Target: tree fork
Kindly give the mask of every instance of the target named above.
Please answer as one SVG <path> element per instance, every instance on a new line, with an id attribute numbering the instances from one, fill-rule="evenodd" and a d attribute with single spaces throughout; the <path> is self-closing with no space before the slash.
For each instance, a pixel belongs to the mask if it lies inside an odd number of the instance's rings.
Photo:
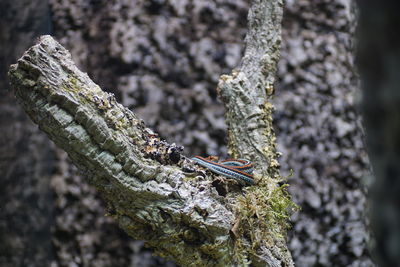
<path id="1" fill-rule="evenodd" d="M 112 94 L 104 92 L 85 74 L 76 67 L 69 52 L 50 36 L 42 36 L 36 45 L 30 48 L 10 69 L 9 76 L 17 98 L 29 116 L 49 137 L 58 146 L 65 150 L 73 161 L 89 180 L 99 190 L 109 206 L 109 212 L 126 232 L 135 238 L 144 240 L 158 254 L 172 259 L 182 266 L 230 266 L 246 264 L 250 259 L 254 266 L 294 266 L 285 243 L 286 222 L 290 200 L 284 190 L 278 187 L 279 175 L 271 115 L 273 106 L 267 101 L 273 81 L 279 51 L 282 5 L 280 1 L 254 0 L 249 13 L 249 32 L 246 38 L 246 51 L 241 67 L 230 75 L 221 76 L 218 88 L 227 108 L 226 113 L 230 139 L 229 147 L 232 155 L 250 158 L 255 165 L 259 184 L 242 190 L 233 182 L 227 181 L 230 190 L 226 196 L 220 196 L 212 182 L 212 176 L 202 176 L 197 167 L 183 156 L 179 147 L 164 142 L 153 132 L 132 112 L 117 102 Z M 271 230 L 266 230 L 266 223 L 270 223 Z M 283 218 L 282 227 L 277 220 Z M 252 229 L 244 229 L 246 225 Z M 278 228 L 273 227 L 277 222 Z M 237 240 L 241 240 L 239 247 Z"/>

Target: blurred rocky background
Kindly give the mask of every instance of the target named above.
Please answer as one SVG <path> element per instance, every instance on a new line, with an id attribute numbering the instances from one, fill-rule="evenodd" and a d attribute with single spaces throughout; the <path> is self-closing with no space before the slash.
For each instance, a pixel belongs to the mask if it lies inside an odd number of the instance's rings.
<path id="1" fill-rule="evenodd" d="M 65 153 L 57 148 L 34 126 L 16 103 L 5 76 L 9 64 L 14 63 L 40 34 L 52 34 L 69 50 L 80 68 L 105 90 L 115 93 L 118 99 L 141 117 L 146 123 L 169 142 L 185 145 L 185 155 L 226 155 L 226 129 L 223 116 L 224 110 L 215 90 L 219 75 L 230 72 L 240 61 L 246 29 L 246 20 L 249 0 L 51 0 L 0 0 L 0 175 L 0 266 L 176 266 L 153 255 L 140 242 L 132 240 L 106 215 L 106 207 L 95 191 L 70 163 Z M 365 184 L 370 180 L 369 164 L 364 147 L 361 121 L 357 106 L 360 96 L 359 83 L 354 64 L 354 38 L 356 23 L 356 8 L 352 0 L 287 0 L 284 7 L 283 38 L 275 95 L 272 100 L 276 107 L 275 122 L 283 174 L 289 176 L 292 171 L 290 191 L 295 202 L 303 209 L 293 216 L 293 228 L 288 237 L 288 243 L 297 266 L 375 266 L 368 251 L 369 243 Z"/>

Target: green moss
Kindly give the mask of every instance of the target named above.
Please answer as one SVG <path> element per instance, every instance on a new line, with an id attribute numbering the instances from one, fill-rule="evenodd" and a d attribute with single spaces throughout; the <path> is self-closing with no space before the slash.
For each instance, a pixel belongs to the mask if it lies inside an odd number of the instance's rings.
<path id="1" fill-rule="evenodd" d="M 267 178 L 262 180 L 257 186 L 253 186 L 245 189 L 245 195 L 238 197 L 238 204 L 236 209 L 237 219 L 239 221 L 238 232 L 238 237 L 235 243 L 235 253 L 236 261 L 244 265 L 248 262 L 247 255 L 254 252 L 262 246 L 271 247 L 277 244 L 277 241 L 285 238 L 287 231 L 290 227 L 289 219 L 291 214 L 300 209 L 292 200 L 287 190 L 288 184 L 284 184 L 278 187 L 276 179 Z M 281 179 L 286 181 L 286 178 Z"/>

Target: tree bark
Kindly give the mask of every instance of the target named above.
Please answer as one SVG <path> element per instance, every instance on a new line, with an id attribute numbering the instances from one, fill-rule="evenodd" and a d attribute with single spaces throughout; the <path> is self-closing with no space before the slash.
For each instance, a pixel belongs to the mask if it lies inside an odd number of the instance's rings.
<path id="1" fill-rule="evenodd" d="M 39 126 L 55 143 L 66 151 L 74 162 L 96 186 L 110 205 L 110 212 L 127 233 L 137 238 L 143 239 L 161 255 L 171 257 L 180 264 L 190 266 L 231 266 L 236 258 L 230 232 L 235 220 L 233 205 L 242 192 L 233 188 L 225 198 L 221 197 L 207 177 L 205 179 L 198 176 L 194 179 L 181 170 L 191 170 L 197 172 L 195 167 L 180 154 L 180 148 L 162 141 L 131 112 L 117 103 L 113 95 L 104 92 L 74 65 L 68 52 L 50 37 L 46 36 L 41 38 L 38 44 L 30 49 L 10 70 L 11 81 L 18 97 L 26 111 Z M 263 162 L 267 161 L 269 168 L 258 168 L 260 188 L 275 191 L 277 181 L 269 178 L 278 178 L 275 152 L 273 144 L 274 137 L 271 128 L 271 109 L 266 101 L 265 82 L 263 77 L 266 73 L 270 83 L 278 55 L 280 21 L 282 5 L 278 2 L 254 1 L 252 10 L 249 14 L 250 27 L 256 30 L 270 25 L 274 26 L 268 36 L 273 40 L 272 45 L 264 43 L 256 44 L 250 40 L 253 36 L 251 30 L 248 39 L 247 47 L 255 46 L 245 56 L 261 57 L 262 61 L 254 61 L 256 68 L 244 58 L 242 70 L 244 75 L 239 71 L 238 77 L 246 82 L 242 88 L 248 95 L 255 86 L 258 90 L 251 100 L 243 98 L 247 104 L 257 101 L 260 112 L 248 114 L 243 113 L 244 119 L 265 122 L 251 130 L 261 138 L 252 141 L 266 140 L 260 143 L 262 150 L 255 147 L 258 156 L 251 157 L 258 166 L 264 166 Z M 273 236 L 274 245 L 269 247 L 264 243 L 259 244 L 249 256 L 255 265 L 284 266 L 292 266 L 291 258 L 284 244 L 284 228 L 281 228 L 281 237 Z M 231 102 L 229 94 L 230 77 L 223 76 L 220 85 L 223 98 Z M 250 67 L 254 69 L 263 68 L 259 74 L 246 77 Z M 250 155 L 251 151 L 243 150 L 245 156 Z M 231 147 L 239 146 L 236 142 L 231 142 Z M 252 238 L 247 241 L 254 246 Z M 254 137 L 246 135 L 249 141 Z M 251 190 L 244 193 L 251 196 Z M 276 13 L 277 17 L 267 15 Z M 232 129 L 238 128 L 233 124 Z"/>
<path id="2" fill-rule="evenodd" d="M 361 115 L 358 106 L 361 96 L 360 84 L 355 63 L 357 14 L 358 10 L 354 0 L 318 0 L 310 1 L 300 0 L 298 1 L 286 1 L 284 13 L 281 59 L 278 65 L 278 73 L 275 94 L 272 101 L 276 109 L 274 116 L 275 127 L 278 138 L 278 151 L 283 152 L 280 160 L 282 173 L 289 176 L 292 172 L 289 189 L 294 201 L 303 209 L 292 216 L 293 229 L 289 234 L 289 246 L 296 266 L 374 266 L 369 249 L 371 242 L 369 231 L 367 196 L 367 185 L 371 180 L 371 172 L 365 146 Z"/>
<path id="3" fill-rule="evenodd" d="M 276 140 L 272 122 L 272 106 L 268 100 L 273 91 L 273 86 L 275 79 L 276 68 L 279 58 L 281 38 L 281 28 L 283 5 L 281 1 L 254 1 L 249 13 L 249 31 L 246 37 L 246 50 L 240 68 L 236 69 L 231 75 L 223 75 L 220 80 L 218 89 L 225 106 L 229 140 L 229 154 L 235 157 L 249 158 L 259 166 L 258 170 L 261 175 L 275 178 L 279 176 L 276 148 Z"/>

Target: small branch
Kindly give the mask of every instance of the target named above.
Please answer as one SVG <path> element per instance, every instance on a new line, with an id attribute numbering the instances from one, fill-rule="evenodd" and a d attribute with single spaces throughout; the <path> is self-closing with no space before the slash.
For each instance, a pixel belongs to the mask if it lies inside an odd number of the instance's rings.
<path id="1" fill-rule="evenodd" d="M 290 197 L 283 187 L 278 187 L 277 182 L 282 180 L 279 171 L 278 154 L 276 150 L 276 137 L 273 129 L 272 118 L 273 106 L 267 99 L 273 92 L 273 86 L 277 63 L 280 55 L 281 27 L 283 5 L 281 0 L 253 0 L 248 16 L 248 33 L 246 37 L 246 45 L 245 54 L 239 68 L 233 71 L 231 75 L 222 75 L 219 80 L 218 89 L 225 106 L 225 114 L 229 137 L 228 152 L 232 157 L 250 159 L 255 167 L 255 176 L 258 181 L 258 186 L 249 188 L 244 196 L 240 198 L 241 205 L 237 205 L 237 210 L 240 226 L 235 225 L 235 230 L 245 235 L 251 235 L 250 242 L 252 247 L 258 247 L 258 254 L 249 256 L 254 265 L 266 261 L 271 266 L 293 266 L 292 259 L 284 240 L 288 226 L 287 222 L 291 208 L 296 209 L 296 205 L 291 202 Z M 252 213 L 248 211 L 249 207 L 254 209 Z M 258 232 L 258 235 L 253 235 L 249 232 Z M 274 244 L 272 249 L 270 244 Z"/>
<path id="2" fill-rule="evenodd" d="M 248 14 L 248 32 L 245 39 L 246 45 L 245 54 L 242 60 L 240 69 L 245 75 L 250 82 L 253 88 L 261 89 L 257 93 L 265 97 L 271 94 L 264 89 L 270 87 L 274 83 L 277 63 L 280 56 L 281 32 L 281 26 L 283 11 L 283 5 L 282 0 L 254 0 Z"/>
<path id="3" fill-rule="evenodd" d="M 258 168 L 260 174 L 274 177 L 278 176 L 278 166 L 276 148 L 276 138 L 273 130 L 272 119 L 273 106 L 267 99 L 273 92 L 273 86 L 277 63 L 280 55 L 281 27 L 283 5 L 281 0 L 254 0 L 248 16 L 249 31 L 246 37 L 246 48 L 241 67 L 228 75 L 221 75 L 218 88 L 226 109 L 226 121 L 229 131 L 229 152 L 235 157 L 249 158 Z"/>

